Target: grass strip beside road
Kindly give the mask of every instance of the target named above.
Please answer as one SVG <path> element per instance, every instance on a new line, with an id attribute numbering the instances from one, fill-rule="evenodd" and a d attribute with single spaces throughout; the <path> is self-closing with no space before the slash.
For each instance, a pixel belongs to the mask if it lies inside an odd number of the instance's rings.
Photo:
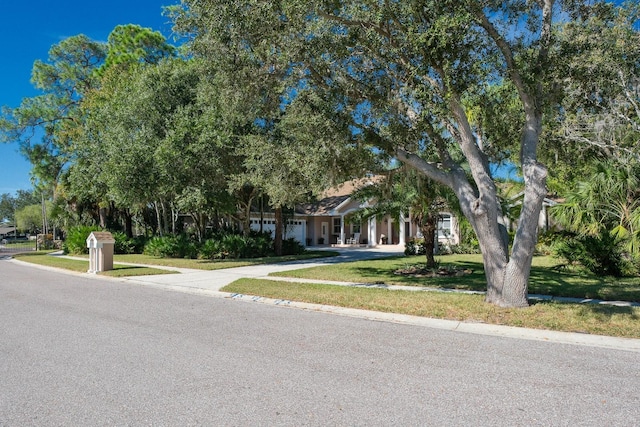
<path id="1" fill-rule="evenodd" d="M 434 318 L 512 326 L 548 330 L 584 333 L 631 338 L 640 338 L 640 307 L 619 307 L 607 305 L 583 304 L 571 304 L 552 302 L 538 302 L 527 308 L 515 309 L 501 308 L 485 303 L 482 295 L 430 292 L 399 291 L 376 288 L 347 287 L 318 284 L 309 284 L 253 279 L 242 279 L 224 287 L 222 291 L 234 293 L 318 304 L 386 312 Z"/>
<path id="2" fill-rule="evenodd" d="M 25 262 L 73 271 L 78 272 L 87 272 L 89 265 L 88 261 L 67 258 L 35 253 L 27 253 L 23 254 L 18 254 L 13 257 Z M 112 270 L 99 273 L 100 275 L 112 277 L 127 277 L 147 275 L 174 274 L 178 272 L 148 267 L 144 267 L 116 264 L 114 262 L 114 269 Z"/>
<path id="3" fill-rule="evenodd" d="M 447 255 L 437 257 L 443 267 L 451 266 L 472 272 L 461 277 L 452 276 L 438 277 L 419 277 L 396 275 L 394 271 L 411 265 L 424 264 L 424 256 L 400 257 L 337 264 L 273 273 L 272 276 L 310 279 L 320 281 L 340 281 L 394 285 L 417 286 L 479 291 L 486 291 L 486 279 L 481 255 Z M 558 260 L 549 256 L 534 257 L 529 284 L 529 293 L 555 296 L 598 299 L 613 301 L 625 301 L 640 302 L 640 277 L 619 278 L 607 277 L 599 277 L 579 269 L 560 266 Z"/>
<path id="4" fill-rule="evenodd" d="M 123 255 L 119 254 L 114 255 L 114 262 L 141 264 L 163 266 L 179 268 L 185 268 L 205 270 L 214 270 L 275 263 L 337 256 L 340 253 L 333 251 L 308 251 L 302 254 L 278 257 L 268 257 L 245 259 L 207 260 L 197 259 L 167 258 L 154 257 L 148 255 L 136 254 Z M 83 256 L 88 258 L 88 254 Z"/>

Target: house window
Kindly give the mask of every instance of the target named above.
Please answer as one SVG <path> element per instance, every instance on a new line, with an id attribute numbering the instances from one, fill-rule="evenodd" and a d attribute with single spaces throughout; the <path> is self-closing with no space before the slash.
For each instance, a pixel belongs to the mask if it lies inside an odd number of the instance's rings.
<path id="1" fill-rule="evenodd" d="M 333 218 L 333 233 L 339 235 L 341 232 L 341 218 Z"/>
<path id="2" fill-rule="evenodd" d="M 358 224 L 352 224 L 352 233 L 361 233 L 361 226 L 358 222 Z"/>
<path id="3" fill-rule="evenodd" d="M 452 235 L 452 219 L 450 214 L 441 214 L 438 223 L 438 239 L 449 239 Z"/>

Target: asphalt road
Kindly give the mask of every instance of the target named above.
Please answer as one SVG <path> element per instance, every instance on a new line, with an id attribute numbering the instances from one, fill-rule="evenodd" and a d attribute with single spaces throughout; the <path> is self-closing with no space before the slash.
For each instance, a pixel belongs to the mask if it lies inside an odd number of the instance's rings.
<path id="1" fill-rule="evenodd" d="M 133 284 L 51 272 L 0 260 L 0 426 L 194 426 L 392 426 L 640 426 L 640 353 L 461 333 L 346 317 L 282 307 L 168 291 Z"/>

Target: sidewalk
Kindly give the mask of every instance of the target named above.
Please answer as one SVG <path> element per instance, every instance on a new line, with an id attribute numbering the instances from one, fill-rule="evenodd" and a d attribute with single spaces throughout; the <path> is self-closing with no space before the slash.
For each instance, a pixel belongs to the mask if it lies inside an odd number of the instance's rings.
<path id="1" fill-rule="evenodd" d="M 360 260 L 372 259 L 397 255 L 404 250 L 395 245 L 390 245 L 385 247 L 371 248 L 331 248 L 341 252 L 340 256 L 327 258 L 297 261 L 274 264 L 266 264 L 207 271 L 200 270 L 158 266 L 150 266 L 155 268 L 179 271 L 181 275 L 136 276 L 129 279 L 145 283 L 217 291 L 225 286 L 241 278 L 247 278 L 304 283 L 319 283 L 340 286 L 375 288 L 420 292 L 450 292 L 482 295 L 486 292 L 414 286 L 406 286 L 308 279 L 272 276 L 269 274 L 299 269 Z M 561 297 L 547 295 L 529 294 L 529 299 L 535 301 L 553 301 L 578 304 L 578 303 L 608 305 L 623 307 L 640 307 L 640 303 L 624 301 L 608 301 L 593 299 Z"/>
<path id="2" fill-rule="evenodd" d="M 223 287 L 241 278 L 249 278 L 310 283 L 320 283 L 341 286 L 371 287 L 421 292 L 461 292 L 483 294 L 478 292 L 447 290 L 426 287 L 400 286 L 279 277 L 268 274 L 330 264 L 392 256 L 402 252 L 401 247 L 389 245 L 377 248 L 337 249 L 340 255 L 336 257 L 271 264 L 257 265 L 209 271 L 159 266 L 151 266 L 155 268 L 178 271 L 182 274 L 170 274 L 116 278 L 102 276 L 88 275 L 97 279 L 114 280 L 159 288 L 174 291 L 232 299 L 239 301 L 267 304 L 335 314 L 365 319 L 422 326 L 459 332 L 578 345 L 593 346 L 620 350 L 640 352 L 640 339 L 619 338 L 586 334 L 529 329 L 480 323 L 469 323 L 458 321 L 435 319 L 397 314 L 271 299 L 257 296 L 234 294 L 220 291 Z M 640 304 L 621 301 L 614 302 L 585 299 L 555 297 L 540 295 L 529 295 L 532 300 L 549 300 L 572 303 L 609 304 L 619 306 L 640 306 Z"/>

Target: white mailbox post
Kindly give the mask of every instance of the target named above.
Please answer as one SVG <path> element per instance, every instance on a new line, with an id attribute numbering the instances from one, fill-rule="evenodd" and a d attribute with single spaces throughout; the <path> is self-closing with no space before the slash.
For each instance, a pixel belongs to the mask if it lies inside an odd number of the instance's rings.
<path id="1" fill-rule="evenodd" d="M 115 240 L 110 232 L 92 232 L 88 237 L 86 241 L 89 249 L 89 268 L 88 273 L 96 273 L 113 269 L 113 262 L 114 246 Z"/>

